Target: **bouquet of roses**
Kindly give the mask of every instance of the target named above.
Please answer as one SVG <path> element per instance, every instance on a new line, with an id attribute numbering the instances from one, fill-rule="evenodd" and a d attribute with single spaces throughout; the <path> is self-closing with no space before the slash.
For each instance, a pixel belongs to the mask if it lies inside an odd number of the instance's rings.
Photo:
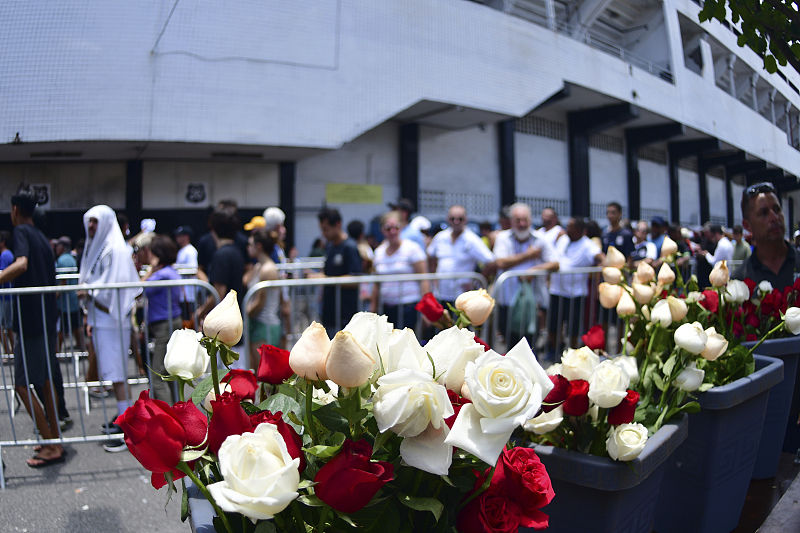
<path id="1" fill-rule="evenodd" d="M 718 263 L 710 274 L 711 287 L 700 292 L 695 277 L 686 282 L 671 265 L 677 246 L 666 237 L 662 249 L 662 263 L 657 275 L 652 266 L 642 261 L 631 275 L 630 284 L 624 269 L 624 256 L 610 246 L 603 272 L 604 281 L 598 287 L 600 305 L 606 308 L 615 308 L 624 323 L 623 354 L 635 357 L 640 377 L 636 390 L 641 394 L 634 420 L 644 423 L 652 432 L 681 412 L 698 412 L 699 404 L 692 400 L 694 393 L 729 383 L 754 372 L 753 348 L 741 346 L 735 330 L 743 323 L 742 305 L 751 293 L 744 281 L 731 280 L 725 261 Z M 771 312 L 777 312 L 777 324 L 761 336 L 762 340 L 784 328 L 794 334 L 800 333 L 800 309 L 769 305 Z"/>
<path id="2" fill-rule="evenodd" d="M 477 343 L 472 332 L 455 327 L 442 330 L 422 348 L 411 329 L 395 330 L 384 316 L 360 312 L 331 340 L 321 325 L 312 322 L 290 352 L 267 346 L 262 347 L 258 372 L 232 370 L 226 373 L 217 369 L 217 354 L 227 366 L 237 357 L 230 347 L 240 340 L 242 325 L 235 294 L 231 293 L 205 318 L 204 335 L 187 329 L 174 333 L 168 349 L 166 367 L 174 380 L 195 386 L 191 399 L 171 405 L 142 393 L 138 401 L 117 419 L 132 454 L 152 473 L 152 486 L 175 490 L 175 481 L 187 475 L 214 507 L 217 531 L 345 531 L 351 529 L 390 531 L 515 531 L 518 527 L 547 528 L 547 515 L 539 510 L 555 497 L 547 473 L 532 449 L 508 445 L 512 432 L 537 414 L 553 385 L 524 341 L 502 356 Z M 211 376 L 200 380 L 210 362 Z"/>

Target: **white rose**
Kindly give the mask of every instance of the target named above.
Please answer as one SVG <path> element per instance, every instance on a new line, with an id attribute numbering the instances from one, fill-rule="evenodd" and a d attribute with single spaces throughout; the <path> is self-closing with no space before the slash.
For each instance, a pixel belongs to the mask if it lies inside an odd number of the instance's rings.
<path id="1" fill-rule="evenodd" d="M 473 332 L 453 326 L 438 333 L 425 345 L 424 349 L 433 359 L 438 381 L 453 392 L 460 393 L 464 382 L 464 374 L 467 363 L 474 360 L 484 352 L 483 347 L 475 342 Z"/>
<path id="2" fill-rule="evenodd" d="M 642 305 L 648 304 L 653 297 L 655 293 L 655 288 L 649 284 L 637 283 L 632 283 L 633 293 L 633 299 L 638 303 Z"/>
<path id="3" fill-rule="evenodd" d="M 646 444 L 648 437 L 648 432 L 646 427 L 639 423 L 627 423 L 615 427 L 610 433 L 605 444 L 610 457 L 614 460 L 625 461 L 631 461 L 640 455 Z"/>
<path id="4" fill-rule="evenodd" d="M 636 307 L 632 297 L 627 290 L 622 290 L 619 300 L 617 304 L 616 309 L 617 314 L 621 317 L 625 317 L 633 315 L 636 311 Z"/>
<path id="5" fill-rule="evenodd" d="M 664 258 L 677 253 L 678 249 L 677 243 L 668 236 L 665 236 L 662 242 L 660 257 Z"/>
<path id="6" fill-rule="evenodd" d="M 661 299 L 656 302 L 650 313 L 650 322 L 659 324 L 664 327 L 668 327 L 672 322 L 672 315 L 668 301 L 665 299 Z"/>
<path id="7" fill-rule="evenodd" d="M 794 307 L 789 307 L 786 312 L 784 316 L 785 324 L 786 329 L 796 336 L 800 331 L 800 308 Z"/>
<path id="8" fill-rule="evenodd" d="M 490 317 L 495 305 L 495 301 L 484 288 L 465 292 L 458 296 L 454 302 L 457 309 L 463 312 L 474 326 L 480 326 Z"/>
<path id="9" fill-rule="evenodd" d="M 709 281 L 713 287 L 721 287 L 726 286 L 730 278 L 730 275 L 726 260 L 717 262 L 709 275 Z"/>
<path id="10" fill-rule="evenodd" d="M 655 278 L 655 271 L 651 265 L 644 261 L 639 261 L 637 268 L 636 273 L 638 277 L 639 283 L 644 284 L 648 283 Z"/>
<path id="11" fill-rule="evenodd" d="M 675 323 L 684 319 L 688 312 L 688 306 L 684 300 L 670 295 L 667 298 L 669 309 L 672 316 L 672 319 Z"/>
<path id="12" fill-rule="evenodd" d="M 625 371 L 628 376 L 630 383 L 634 384 L 638 382 L 639 380 L 638 364 L 635 356 L 620 355 L 612 359 L 613 362 Z"/>
<path id="13" fill-rule="evenodd" d="M 553 363 L 547 368 L 546 373 L 549 375 L 556 375 L 561 374 L 562 370 L 562 364 L 560 363 Z"/>
<path id="14" fill-rule="evenodd" d="M 704 299 L 704 295 L 701 292 L 697 291 L 692 291 L 687 294 L 686 299 L 686 303 L 694 303 L 702 301 Z"/>
<path id="15" fill-rule="evenodd" d="M 623 289 L 621 286 L 605 282 L 601 282 L 598 286 L 599 301 L 602 307 L 609 309 L 616 307 L 618 304 L 622 295 Z"/>
<path id="16" fill-rule="evenodd" d="M 660 268 L 657 276 L 658 282 L 664 285 L 670 284 L 674 282 L 676 278 L 675 274 L 671 267 L 667 263 L 663 263 Z"/>
<path id="17" fill-rule="evenodd" d="M 334 381 L 325 381 L 330 391 L 325 393 L 325 389 L 313 387 L 312 398 L 322 405 L 326 405 L 332 403 L 337 400 L 339 387 Z"/>
<path id="18" fill-rule="evenodd" d="M 617 249 L 613 246 L 609 246 L 606 255 L 604 262 L 604 266 L 620 269 L 626 264 L 626 259 L 624 255 Z"/>
<path id="19" fill-rule="evenodd" d="M 605 267 L 602 269 L 602 273 L 604 281 L 611 284 L 615 284 L 620 282 L 624 278 L 620 269 L 615 267 Z"/>
<path id="20" fill-rule="evenodd" d="M 388 322 L 388 318 L 384 315 L 379 315 L 374 313 L 362 312 L 357 312 L 351 319 L 343 330 L 351 333 L 355 339 L 372 358 L 375 362 L 379 360 L 379 354 L 383 354 L 387 352 L 388 341 L 393 329 L 392 324 Z"/>
<path id="21" fill-rule="evenodd" d="M 396 329 L 392 331 L 388 339 L 385 350 L 380 353 L 383 372 L 387 374 L 400 369 L 406 369 L 421 370 L 432 377 L 432 371 L 430 362 L 424 348 L 420 345 L 415 332 L 409 328 L 405 328 L 401 330 Z"/>
<path id="22" fill-rule="evenodd" d="M 569 349 L 562 355 L 561 368 L 561 373 L 567 380 L 588 380 L 595 368 L 599 363 L 599 356 L 587 346 L 577 349 Z"/>
<path id="23" fill-rule="evenodd" d="M 716 332 L 715 328 L 713 326 L 706 329 L 705 331 L 707 338 L 706 346 L 700 354 L 704 358 L 712 362 L 724 354 L 728 346 L 728 340 L 722 335 Z"/>
<path id="24" fill-rule="evenodd" d="M 452 416 L 454 412 L 445 387 L 433 380 L 431 375 L 417 370 L 402 369 L 383 376 L 377 380 L 377 389 L 373 396 L 373 413 L 381 433 L 389 430 L 402 437 L 413 437 L 419 435 L 430 425 L 437 429 L 444 423 L 442 419 Z"/>
<path id="25" fill-rule="evenodd" d="M 298 496 L 299 474 L 299 459 L 293 459 L 289 454 L 284 440 L 274 424 L 262 423 L 256 427 L 255 431 L 227 437 L 218 451 L 219 467 L 224 480 L 208 485 L 208 489 L 222 511 L 240 513 L 253 521 L 270 519 L 285 508 Z"/>
<path id="26" fill-rule="evenodd" d="M 609 408 L 617 406 L 627 395 L 627 389 L 630 383 L 630 380 L 626 371 L 611 360 L 607 360 L 600 363 L 594 370 L 589 379 L 589 389 L 588 396 L 590 400 L 600 407 L 605 408 Z"/>
<path id="27" fill-rule="evenodd" d="M 237 344 L 241 338 L 243 327 L 242 317 L 237 298 L 237 294 L 235 290 L 230 290 L 223 300 L 212 309 L 207 315 L 204 320 L 203 327 L 203 331 L 206 336 L 212 338 L 216 337 L 220 341 L 229 346 L 233 346 Z"/>
<path id="28" fill-rule="evenodd" d="M 202 333 L 189 329 L 181 329 L 173 332 L 167 344 L 166 353 L 164 361 L 165 368 L 169 374 L 179 377 L 185 380 L 190 380 L 198 378 L 206 372 L 210 361 L 210 357 L 205 349 L 199 342 L 202 337 Z"/>
<path id="29" fill-rule="evenodd" d="M 750 298 L 750 292 L 747 284 L 740 280 L 730 280 L 727 284 L 725 291 L 729 302 L 736 304 L 742 303 Z"/>
<path id="30" fill-rule="evenodd" d="M 697 390 L 703 382 L 704 376 L 704 370 L 696 368 L 696 361 L 691 361 L 674 380 L 673 382 L 676 387 L 687 392 L 691 392 Z"/>
<path id="31" fill-rule="evenodd" d="M 543 413 L 527 422 L 522 426 L 525 431 L 534 433 L 538 435 L 542 435 L 554 430 L 562 423 L 564 414 L 562 406 L 560 406 L 547 413 Z"/>
<path id="32" fill-rule="evenodd" d="M 700 354 L 706 346 L 707 339 L 707 335 L 699 322 L 688 323 L 683 324 L 677 328 L 674 334 L 674 340 L 677 345 L 690 353 L 696 355 Z"/>
<path id="33" fill-rule="evenodd" d="M 338 331 L 331 342 L 330 347 L 325 363 L 325 370 L 327 377 L 341 387 L 358 387 L 366 383 L 374 373 L 376 366 L 376 362 L 371 356 L 349 331 Z"/>
<path id="34" fill-rule="evenodd" d="M 290 351 L 289 365 L 293 372 L 304 379 L 315 380 L 326 380 L 327 376 L 325 365 L 331 342 L 324 327 L 316 322 L 312 322 L 303 332 L 301 336 Z"/>
<path id="35" fill-rule="evenodd" d="M 472 403 L 463 405 L 444 443 L 463 449 L 489 464 L 494 465 L 515 428 L 521 426 L 538 412 L 542 400 L 553 387 L 551 380 L 538 363 L 526 340 L 524 338 L 503 357 L 491 350 L 467 364 L 465 379 L 469 389 Z"/>
<path id="36" fill-rule="evenodd" d="M 766 280 L 762 280 L 758 285 L 757 287 L 759 291 L 763 294 L 769 293 L 772 292 L 773 288 L 772 284 L 768 281 Z"/>
<path id="37" fill-rule="evenodd" d="M 216 400 L 216 395 L 214 389 L 212 387 L 201 403 L 202 407 L 209 413 L 214 412 L 211 404 L 212 401 Z M 230 383 L 220 383 L 220 394 L 223 394 L 227 392 L 232 392 L 232 388 Z"/>

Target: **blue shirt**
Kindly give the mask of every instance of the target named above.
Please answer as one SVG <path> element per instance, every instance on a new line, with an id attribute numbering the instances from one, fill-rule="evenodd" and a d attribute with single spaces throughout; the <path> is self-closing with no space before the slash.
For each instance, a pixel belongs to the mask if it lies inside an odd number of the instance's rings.
<path id="1" fill-rule="evenodd" d="M 156 322 L 173 318 L 175 322 L 175 327 L 180 326 L 181 314 L 180 303 L 182 299 L 182 293 L 183 287 L 174 287 L 170 288 L 160 287 L 146 287 L 144 291 L 148 301 L 148 314 L 147 319 L 148 323 Z M 171 280 L 180 280 L 180 276 L 172 266 L 166 266 L 153 273 L 146 281 Z M 170 302 L 172 310 L 171 315 L 168 311 Z"/>
<path id="2" fill-rule="evenodd" d="M 59 293 L 57 300 L 58 308 L 63 314 L 67 312 L 72 313 L 78 311 L 79 307 L 77 295 L 75 291 L 70 292 Z M 58 257 L 55 264 L 56 268 L 69 268 L 67 267 L 77 268 L 77 263 L 74 257 L 70 253 L 66 252 Z M 75 279 L 66 281 L 66 285 L 74 285 L 78 283 Z"/>
<path id="3" fill-rule="evenodd" d="M 14 259 L 14 255 L 10 250 L 6 249 L 0 255 L 0 270 L 6 269 L 9 265 L 13 263 Z M 0 288 L 11 288 L 12 286 L 11 282 L 0 284 Z M 10 300 L 11 296 L 3 295 L 1 300 Z"/>

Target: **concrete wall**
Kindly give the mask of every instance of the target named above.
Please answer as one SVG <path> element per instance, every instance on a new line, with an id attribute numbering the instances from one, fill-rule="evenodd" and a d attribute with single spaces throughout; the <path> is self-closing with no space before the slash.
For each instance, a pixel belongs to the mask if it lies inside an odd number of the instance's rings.
<path id="1" fill-rule="evenodd" d="M 568 200 L 569 196 L 568 150 L 565 142 L 543 137 L 520 133 L 515 133 L 515 139 L 516 190 L 518 196 L 527 197 L 560 198 Z"/>

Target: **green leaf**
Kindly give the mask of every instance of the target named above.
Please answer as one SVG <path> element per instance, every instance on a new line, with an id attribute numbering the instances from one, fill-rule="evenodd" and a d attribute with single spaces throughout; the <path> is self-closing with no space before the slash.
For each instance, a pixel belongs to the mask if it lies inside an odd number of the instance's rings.
<path id="1" fill-rule="evenodd" d="M 704 392 L 714 387 L 714 383 L 704 383 L 698 388 L 698 392 Z"/>
<path id="2" fill-rule="evenodd" d="M 667 360 L 664 364 L 663 369 L 663 373 L 665 377 L 669 377 L 672 373 L 675 366 L 677 362 L 677 354 L 672 354 Z"/>
<path id="3" fill-rule="evenodd" d="M 305 410 L 303 406 L 292 398 L 282 393 L 278 393 L 272 395 L 258 405 L 258 410 L 268 410 L 273 413 L 280 411 L 282 412 L 284 421 L 295 429 L 298 433 L 302 434 L 303 430 L 302 424 L 298 424 L 289 417 L 287 413 L 294 413 L 298 419 L 302 420 Z"/>
<path id="4" fill-rule="evenodd" d="M 334 403 L 319 407 L 321 408 L 314 410 L 314 415 L 328 430 L 344 433 L 349 433 L 349 422 L 337 409 Z"/>
<path id="5" fill-rule="evenodd" d="M 262 520 L 257 524 L 255 528 L 254 533 L 278 533 L 275 524 L 270 520 Z"/>
<path id="6" fill-rule="evenodd" d="M 330 458 L 336 455 L 341 449 L 341 445 L 330 446 L 322 445 L 316 445 L 308 448 L 304 448 L 305 452 L 311 455 L 324 459 Z"/>
<path id="7" fill-rule="evenodd" d="M 191 396 L 192 401 L 198 406 L 201 406 L 203 401 L 211 390 L 213 389 L 213 383 L 212 376 L 208 376 L 196 386 Z M 219 378 L 220 380 L 227 375 L 227 370 L 220 373 Z"/>
<path id="8" fill-rule="evenodd" d="M 327 505 L 315 495 L 302 495 L 297 498 L 298 502 L 309 507 L 322 507 Z"/>
<path id="9" fill-rule="evenodd" d="M 651 376 L 652 381 L 659 390 L 664 391 L 666 387 L 664 381 L 659 373 L 653 372 Z"/>
<path id="10" fill-rule="evenodd" d="M 764 58 L 764 66 L 766 70 L 770 73 L 775 73 L 777 70 L 777 65 L 775 57 L 772 55 L 766 55 Z"/>
<path id="11" fill-rule="evenodd" d="M 226 367 L 230 367 L 233 363 L 239 359 L 239 354 L 228 346 L 220 342 L 219 350 L 219 354 L 221 359 L 223 363 Z"/>
<path id="12" fill-rule="evenodd" d="M 416 511 L 430 511 L 434 516 L 437 523 L 443 510 L 443 504 L 438 500 L 434 498 L 418 497 L 407 495 L 398 495 L 399 501 L 404 505 Z"/>
<path id="13" fill-rule="evenodd" d="M 185 480 L 182 480 L 182 492 L 181 503 L 180 518 L 182 522 L 185 522 L 189 515 L 188 498 L 188 492 L 185 486 Z"/>

